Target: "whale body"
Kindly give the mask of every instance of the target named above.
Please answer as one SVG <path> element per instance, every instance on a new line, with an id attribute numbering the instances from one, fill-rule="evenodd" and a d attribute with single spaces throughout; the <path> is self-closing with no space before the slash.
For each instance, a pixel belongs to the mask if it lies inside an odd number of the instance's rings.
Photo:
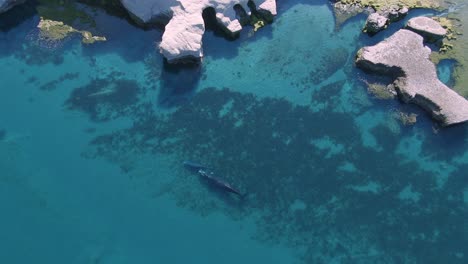
<path id="1" fill-rule="evenodd" d="M 233 193 L 242 197 L 243 195 L 240 191 L 233 187 L 228 183 L 222 179 L 218 177 L 215 176 L 213 172 L 209 172 L 205 170 L 201 169 L 197 172 L 202 178 L 206 180 L 211 184 L 223 190 L 228 192 Z"/>
<path id="2" fill-rule="evenodd" d="M 208 168 L 208 167 L 199 163 L 187 160 L 183 162 L 184 167 L 194 173 L 198 173 L 199 170 L 207 170 Z"/>
<path id="3" fill-rule="evenodd" d="M 245 196 L 237 189 L 232 186 L 224 180 L 216 176 L 212 170 L 208 167 L 200 163 L 192 161 L 187 160 L 182 163 L 185 168 L 193 173 L 197 173 L 201 178 L 211 185 L 223 191 L 235 194 L 242 198 Z"/>

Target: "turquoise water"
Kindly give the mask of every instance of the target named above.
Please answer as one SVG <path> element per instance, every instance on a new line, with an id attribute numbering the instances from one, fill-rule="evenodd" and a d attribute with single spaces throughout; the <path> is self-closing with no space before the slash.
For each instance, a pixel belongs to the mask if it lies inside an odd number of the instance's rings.
<path id="1" fill-rule="evenodd" d="M 441 60 L 437 65 L 437 71 L 439 79 L 444 83 L 449 86 L 453 85 L 453 81 L 452 74 L 456 61 L 452 60 Z"/>
<path id="2" fill-rule="evenodd" d="M 353 67 L 354 54 L 360 47 L 379 41 L 383 34 L 370 39 L 361 34 L 363 17 L 353 19 L 336 32 L 332 14 L 325 2 L 283 1 L 279 3 L 279 15 L 273 24 L 253 34 L 247 27 L 237 41 L 229 41 L 210 31 L 204 37 L 205 57 L 202 66 L 179 68 L 166 66 L 154 47 L 161 38 L 159 30 L 141 30 L 120 19 L 96 12 L 97 31 L 108 38 L 107 42 L 89 46 L 80 44 L 78 38 L 71 38 L 57 46 L 49 47 L 37 41 L 35 27 L 39 18 L 33 15 L 7 31 L 0 32 L 0 77 L 2 81 L 0 103 L 0 228 L 2 234 L 0 258 L 10 263 L 180 263 L 466 263 L 468 255 L 468 150 L 467 125 L 439 129 L 419 108 L 390 100 L 378 100 L 368 93 L 361 79 L 371 77 Z M 181 166 L 183 159 L 206 163 L 248 196 L 242 200 L 209 187 Z M 419 114 L 415 126 L 403 126 L 396 116 L 397 111 Z"/>

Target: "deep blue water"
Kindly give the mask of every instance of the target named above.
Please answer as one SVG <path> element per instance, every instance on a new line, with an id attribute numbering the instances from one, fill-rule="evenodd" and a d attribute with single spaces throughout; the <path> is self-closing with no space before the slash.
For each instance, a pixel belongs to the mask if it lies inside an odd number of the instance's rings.
<path id="1" fill-rule="evenodd" d="M 162 36 L 159 30 L 141 30 L 120 19 L 96 12 L 97 31 L 107 37 L 107 42 L 90 45 L 82 45 L 77 38 L 71 38 L 55 47 L 47 47 L 37 39 L 38 16 L 33 15 L 11 29 L 0 31 L 0 202 L 0 259 L 6 263 L 398 263 L 466 263 L 468 256 L 468 148 L 467 125 L 439 129 L 422 110 L 395 100 L 378 100 L 368 93 L 361 79 L 375 78 L 353 68 L 354 53 L 361 47 L 377 42 L 390 33 L 386 32 L 371 38 L 361 35 L 363 17 L 355 18 L 336 31 L 332 14 L 325 2 L 281 1 L 275 22 L 255 33 L 246 27 L 238 40 L 229 41 L 209 31 L 204 36 L 205 57 L 202 66 L 181 68 L 165 65 L 155 46 Z M 181 166 L 185 159 L 207 164 L 247 195 L 243 200 L 211 188 Z M 396 117 L 398 111 L 419 114 L 414 126 L 404 126 Z M 443 81 L 450 79 L 449 71 L 441 71 Z"/>

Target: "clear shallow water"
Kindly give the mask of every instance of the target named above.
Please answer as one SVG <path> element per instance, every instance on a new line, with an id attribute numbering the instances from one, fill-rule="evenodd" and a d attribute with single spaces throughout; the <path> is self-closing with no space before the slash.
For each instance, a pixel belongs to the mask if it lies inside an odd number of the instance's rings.
<path id="1" fill-rule="evenodd" d="M 77 39 L 70 39 L 57 49 L 49 50 L 32 43 L 38 18 L 32 17 L 7 32 L 0 32 L 0 70 L 3 94 L 0 98 L 0 146 L 1 228 L 5 238 L 1 241 L 0 257 L 12 263 L 24 263 L 39 259 L 43 262 L 100 263 L 264 263 L 466 263 L 468 228 L 467 125 L 438 130 L 424 113 L 415 107 L 373 98 L 358 79 L 368 77 L 352 67 L 355 51 L 362 46 L 379 41 L 384 35 L 369 39 L 359 33 L 364 20 L 358 18 L 348 23 L 339 31 L 334 30 L 332 13 L 323 2 L 311 5 L 304 1 L 290 1 L 279 5 L 279 16 L 274 24 L 252 35 L 247 28 L 239 40 L 230 42 L 209 31 L 204 39 L 206 57 L 202 67 L 179 69 L 165 66 L 153 47 L 162 34 L 157 31 L 141 31 L 118 19 L 99 14 L 96 26 L 110 41 L 91 46 L 82 46 Z M 209 188 L 180 166 L 186 158 L 214 166 L 229 182 L 249 194 L 243 202 Z M 417 125 L 406 127 L 394 118 L 396 109 L 419 114 Z"/>
<path id="2" fill-rule="evenodd" d="M 438 76 L 441 81 L 447 85 L 452 86 L 453 86 L 453 80 L 452 75 L 454 67 L 456 63 L 456 61 L 452 60 L 443 60 L 437 64 L 437 70 Z"/>

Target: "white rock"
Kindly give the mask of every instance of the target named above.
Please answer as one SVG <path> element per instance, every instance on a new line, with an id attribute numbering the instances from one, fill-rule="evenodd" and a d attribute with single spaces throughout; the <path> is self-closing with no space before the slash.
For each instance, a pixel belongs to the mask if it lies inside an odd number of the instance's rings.
<path id="1" fill-rule="evenodd" d="M 428 17 L 417 17 L 410 19 L 407 23 L 407 28 L 420 34 L 425 37 L 428 41 L 435 41 L 442 38 L 447 34 L 447 30 L 441 26 L 438 22 Z"/>
<path id="2" fill-rule="evenodd" d="M 249 15 L 248 0 L 121 0 L 122 3 L 133 16 L 139 21 L 145 23 L 158 22 L 163 20 L 161 18 L 169 17 L 169 21 L 166 26 L 159 48 L 161 53 L 171 62 L 191 58 L 199 59 L 203 56 L 202 45 L 202 39 L 205 29 L 202 14 L 204 9 L 211 7 L 215 9 L 217 21 L 230 32 L 235 35 L 243 28 L 236 16 L 234 5 L 240 5 Z M 275 0 L 256 0 L 257 10 L 275 15 L 277 14 Z"/>
<path id="3" fill-rule="evenodd" d="M 411 31 L 402 29 L 397 32 L 387 39 L 373 46 L 365 47 L 359 51 L 356 61 L 357 66 L 369 70 L 396 77 L 394 85 L 400 97 L 404 102 L 408 102 L 416 104 L 423 108 L 431 114 L 433 118 L 445 126 L 464 122 L 468 121 L 468 101 L 441 82 L 438 78 L 435 65 L 428 59 L 432 50 L 423 44 L 423 37 Z"/>
<path id="4" fill-rule="evenodd" d="M 365 28 L 368 33 L 376 33 L 384 29 L 387 24 L 388 20 L 388 18 L 378 13 L 373 13 L 369 15 L 366 22 Z"/>

